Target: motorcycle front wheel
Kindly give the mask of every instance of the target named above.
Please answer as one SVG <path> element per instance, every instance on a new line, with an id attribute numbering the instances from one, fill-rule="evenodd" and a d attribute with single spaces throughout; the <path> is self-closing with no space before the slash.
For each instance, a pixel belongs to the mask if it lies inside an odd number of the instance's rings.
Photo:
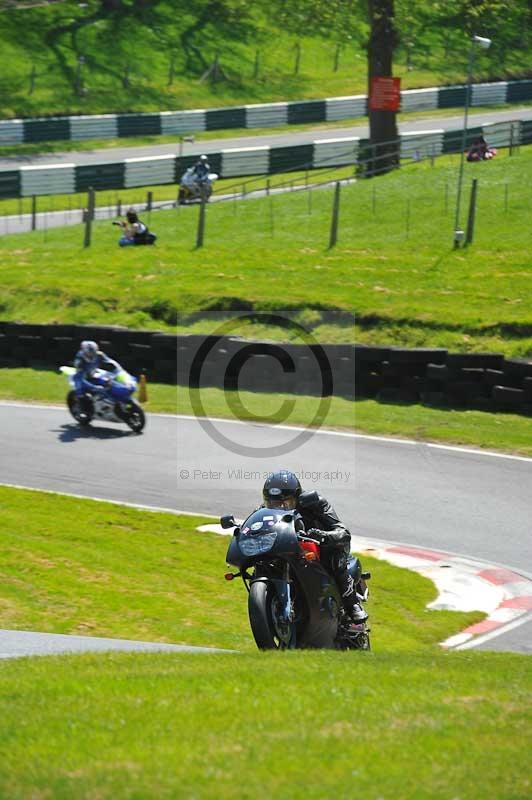
<path id="1" fill-rule="evenodd" d="M 74 419 L 82 426 L 88 426 L 92 420 L 93 412 L 92 402 L 86 396 L 78 396 L 74 390 L 73 390 L 68 393 L 66 400 L 69 411 Z"/>
<path id="2" fill-rule="evenodd" d="M 132 431 L 136 433 L 141 433 L 141 432 L 145 426 L 146 421 L 144 411 L 136 402 L 132 401 L 127 407 L 125 417 L 125 421 Z"/>
<path id="3" fill-rule="evenodd" d="M 290 648 L 293 637 L 293 623 L 288 624 L 281 619 L 280 602 L 274 587 L 269 583 L 262 581 L 257 581 L 251 584 L 248 600 L 248 609 L 250 624 L 255 641 L 259 649 L 266 650 L 273 649 L 282 650 Z"/>

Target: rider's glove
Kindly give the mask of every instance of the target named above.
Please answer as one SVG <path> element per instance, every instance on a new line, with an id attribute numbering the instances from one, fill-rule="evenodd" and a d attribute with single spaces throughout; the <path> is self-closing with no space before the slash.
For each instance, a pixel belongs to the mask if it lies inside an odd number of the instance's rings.
<path id="1" fill-rule="evenodd" d="M 307 529 L 307 535 L 312 538 L 317 540 L 321 544 L 319 545 L 327 544 L 328 538 L 328 534 L 322 530 L 314 528 Z"/>

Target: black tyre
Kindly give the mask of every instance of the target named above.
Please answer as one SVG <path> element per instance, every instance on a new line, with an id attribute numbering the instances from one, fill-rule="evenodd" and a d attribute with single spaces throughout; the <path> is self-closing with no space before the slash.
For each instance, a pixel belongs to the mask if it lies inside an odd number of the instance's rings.
<path id="1" fill-rule="evenodd" d="M 91 399 L 86 396 L 78 396 L 74 390 L 73 390 L 68 393 L 66 401 L 69 410 L 73 418 L 82 426 L 88 426 L 92 420 L 94 411 Z"/>
<path id="2" fill-rule="evenodd" d="M 293 624 L 284 623 L 280 618 L 280 607 L 279 600 L 273 586 L 268 582 L 258 581 L 251 584 L 248 600 L 248 610 L 251 627 L 255 641 L 259 649 L 266 650 L 274 649 L 281 650 L 288 649 L 291 645 L 293 630 Z"/>
<path id="3" fill-rule="evenodd" d="M 200 201 L 204 201 L 205 203 L 209 202 L 210 197 L 212 193 L 212 186 L 208 185 L 204 185 L 206 186 L 202 186 L 199 193 L 199 197 Z"/>
<path id="4" fill-rule="evenodd" d="M 355 625 L 344 617 L 339 627 L 337 642 L 337 646 L 343 650 L 364 650 L 368 651 L 371 649 L 369 632 L 370 628 L 366 624 Z"/>
<path id="5" fill-rule="evenodd" d="M 369 632 L 360 633 L 356 640 L 355 649 L 364 650 L 368 651 L 371 650 Z"/>
<path id="6" fill-rule="evenodd" d="M 129 403 L 126 410 L 125 421 L 132 431 L 139 434 L 145 426 L 146 421 L 144 411 L 135 401 Z"/>

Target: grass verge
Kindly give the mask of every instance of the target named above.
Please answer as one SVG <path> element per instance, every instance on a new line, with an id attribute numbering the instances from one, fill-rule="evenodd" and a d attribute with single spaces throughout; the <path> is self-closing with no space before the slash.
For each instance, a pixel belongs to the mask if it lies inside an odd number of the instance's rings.
<path id="1" fill-rule="evenodd" d="M 522 148 L 520 155 L 465 167 L 465 188 L 473 177 L 479 178 L 477 222 L 473 247 L 452 250 L 453 212 L 457 159 L 448 157 L 432 167 L 427 163 L 412 165 L 375 181 L 363 181 L 342 189 L 338 246 L 328 249 L 333 190 L 297 193 L 237 203 L 227 202 L 208 206 L 205 245 L 196 249 L 197 207 L 158 213 L 151 225 L 159 236 L 156 248 L 118 249 L 116 231 L 107 222 L 94 225 L 94 246 L 82 250 L 82 227 L 51 230 L 0 238 L 1 275 L 0 309 L 4 318 L 33 322 L 117 323 L 139 328 L 213 330 L 212 311 L 230 318 L 237 311 L 272 311 L 299 322 L 322 342 L 355 341 L 408 346 L 435 346 L 464 351 L 498 351 L 510 356 L 526 357 L 532 354 L 532 320 L 526 299 L 531 293 L 532 274 L 528 266 L 532 235 L 528 220 L 532 188 L 525 178 L 532 162 L 532 148 Z M 258 334 L 242 325 L 234 333 Z"/>
<path id="2" fill-rule="evenodd" d="M 223 578 L 228 539 L 215 534 L 198 534 L 195 526 L 210 520 L 140 510 L 34 491 L 0 487 L 0 504 L 3 522 L 3 546 L 0 561 L 0 615 L 3 627 L 62 633 L 73 633 L 255 650 L 249 630 L 245 589 L 241 583 L 227 584 Z M 482 617 L 482 613 L 428 612 L 424 606 L 436 597 L 435 586 L 427 579 L 370 558 L 364 559 L 380 587 L 370 608 L 374 638 L 382 642 L 376 649 L 421 650 L 430 647 Z"/>
<path id="3" fill-rule="evenodd" d="M 372 400 L 350 400 L 333 396 L 324 424 L 326 427 L 350 430 L 375 435 L 394 436 L 505 451 L 532 457 L 531 419 L 514 414 L 493 414 L 469 410 L 437 409 L 416 405 L 383 404 Z M 319 400 L 313 397 L 245 392 L 237 393 L 243 407 L 241 419 L 261 419 L 279 424 L 306 425 L 315 417 Z M 0 369 L 0 400 L 64 404 L 67 386 L 63 378 L 48 370 L 12 369 Z M 147 412 L 195 414 L 192 399 L 199 396 L 196 389 L 191 395 L 185 388 L 158 384 L 148 384 L 149 402 L 145 407 Z M 228 395 L 236 395 L 214 388 L 201 389 L 201 401 L 208 416 L 234 418 L 228 403 Z M 294 402 L 289 417 L 280 416 L 279 410 L 284 402 Z"/>
<path id="4" fill-rule="evenodd" d="M 134 637 L 239 647 L 240 655 L 111 654 L 19 659 L 3 663 L 0 675 L 0 711 L 3 721 L 0 739 L 0 795 L 15 800 L 36 797 L 45 799 L 224 798 L 267 796 L 351 800 L 354 791 L 372 797 L 476 800 L 496 793 L 497 800 L 524 800 L 529 794 L 530 706 L 531 676 L 526 656 L 482 653 L 442 653 L 435 643 L 480 615 L 427 611 L 424 605 L 435 595 L 433 584 L 419 576 L 381 562 L 369 563 L 374 573 L 372 611 L 374 651 L 370 653 L 295 652 L 280 655 L 257 653 L 249 638 L 244 587 L 225 585 L 221 578 L 227 539 L 193 532 L 197 520 L 0 487 L 4 545 L 0 557 L 0 615 L 3 627 Z"/>
<path id="5" fill-rule="evenodd" d="M 283 656 L 256 654 L 218 656 L 120 655 L 43 658 L 4 663 L 0 679 L 2 724 L 0 792 L 11 800 L 24 800 L 29 797 L 98 800 L 254 798 L 259 795 L 304 800 L 351 800 L 354 793 L 374 798 L 434 800 L 493 798 L 500 800 L 526 800 L 530 793 L 530 672 L 526 657 L 481 653 L 467 655 L 375 654 L 295 653 Z"/>

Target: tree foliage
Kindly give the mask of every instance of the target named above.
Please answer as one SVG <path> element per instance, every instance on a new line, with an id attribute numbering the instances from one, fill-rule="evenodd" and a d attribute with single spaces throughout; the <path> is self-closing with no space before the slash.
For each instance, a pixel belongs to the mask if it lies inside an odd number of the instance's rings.
<path id="1" fill-rule="evenodd" d="M 370 16 L 374 0 L 210 0 L 66 0 L 0 0 L 0 31 L 8 42 L 26 55 L 28 63 L 52 70 L 50 80 L 60 76 L 76 91 L 81 62 L 100 85 L 109 77 L 108 84 L 119 88 L 131 73 L 133 82 L 148 87 L 154 63 L 161 74 L 161 63 L 171 64 L 171 72 L 189 78 L 200 77 L 214 60 L 217 50 L 223 50 L 223 54 L 237 54 L 242 43 L 252 42 L 259 47 L 263 30 L 279 29 L 298 39 L 310 36 L 342 44 L 352 42 L 362 55 L 371 41 Z M 479 55 L 479 62 L 492 77 L 510 77 L 505 66 L 505 56 L 532 47 L 532 0 L 418 0 L 395 0 L 394 22 L 396 58 L 404 58 L 405 48 L 416 66 L 434 71 L 442 64 L 442 50 L 450 65 L 457 65 L 457 71 L 464 71 L 467 58 L 467 40 L 474 33 L 493 38 L 493 47 Z M 135 44 L 141 36 L 144 61 L 135 60 Z"/>

